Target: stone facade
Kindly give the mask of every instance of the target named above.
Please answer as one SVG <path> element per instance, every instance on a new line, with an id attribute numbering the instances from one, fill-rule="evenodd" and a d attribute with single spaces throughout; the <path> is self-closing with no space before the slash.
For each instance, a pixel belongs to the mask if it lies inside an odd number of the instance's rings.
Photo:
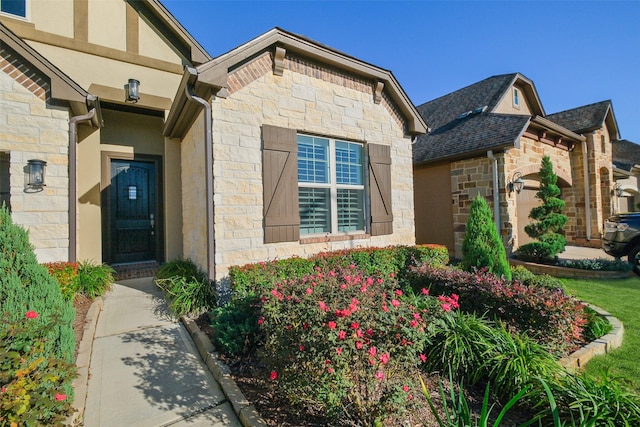
<path id="1" fill-rule="evenodd" d="M 585 136 L 587 140 L 591 217 L 591 235 L 587 242 L 586 228 L 585 191 L 583 167 L 583 150 L 581 144 L 576 144 L 571 150 L 563 149 L 525 137 L 521 137 L 520 146 L 495 155 L 498 160 L 499 193 L 501 226 L 499 232 L 509 253 L 520 245 L 517 234 L 519 221 L 530 222 L 528 218 L 519 218 L 517 210 L 517 194 L 506 189 L 515 172 L 520 172 L 528 186 L 535 188 L 539 181 L 539 172 L 542 156 L 549 156 L 557 176 L 562 198 L 566 205 L 564 212 L 569 219 L 565 228 L 565 236 L 569 244 L 599 246 L 603 223 L 611 209 L 611 188 L 612 184 L 611 157 L 611 146 L 606 129 L 601 129 Z M 450 162 L 453 211 L 454 257 L 462 257 L 462 246 L 471 203 L 478 194 L 484 197 L 493 210 L 493 177 L 492 162 L 487 156 Z"/>
<path id="2" fill-rule="evenodd" d="M 10 202 L 13 221 L 27 229 L 36 254 L 40 262 L 48 262 L 68 259 L 69 242 L 68 199 L 69 193 L 68 162 L 68 125 L 69 113 L 66 108 L 54 106 L 49 103 L 49 85 L 37 73 L 26 65 L 21 63 L 21 59 L 5 50 L 0 50 L 0 151 L 9 153 Z M 27 188 L 27 175 L 26 166 L 29 159 L 40 159 L 47 162 L 46 175 L 46 185 L 41 192 Z"/>
<path id="3" fill-rule="evenodd" d="M 214 195 L 216 254 L 216 279 L 224 278 L 230 266 L 292 256 L 307 256 L 323 251 L 357 247 L 411 244 L 415 242 L 414 225 L 412 161 L 411 142 L 405 131 L 406 125 L 392 102 L 383 94 L 379 102 L 375 103 L 373 83 L 294 56 L 286 55 L 282 77 L 274 74 L 271 54 L 266 53 L 230 73 L 228 80 L 228 97 L 212 100 L 214 159 Z M 325 237 L 308 239 L 297 242 L 264 244 L 263 216 L 262 151 L 261 130 L 263 124 L 292 128 L 300 132 L 366 143 L 391 145 L 392 177 L 393 234 L 382 236 L 359 235 L 339 238 Z M 202 232 L 196 230 L 199 225 L 189 219 L 188 210 L 204 210 L 204 200 L 190 199 L 184 194 L 185 222 L 185 256 L 201 259 L 196 247 L 187 248 L 188 236 L 194 236 Z M 193 156 L 188 153 L 190 142 L 183 141 L 183 166 Z M 184 189 L 190 187 L 183 177 Z M 193 130 L 189 133 L 196 135 L 198 131 Z M 204 175 L 198 174 L 202 183 Z"/>

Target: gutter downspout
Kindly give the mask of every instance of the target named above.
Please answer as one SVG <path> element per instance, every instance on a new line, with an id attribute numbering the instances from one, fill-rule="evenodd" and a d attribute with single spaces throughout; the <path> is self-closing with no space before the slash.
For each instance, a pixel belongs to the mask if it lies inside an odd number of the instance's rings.
<path id="1" fill-rule="evenodd" d="M 214 283 L 216 274 L 215 267 L 215 250 L 214 217 L 213 188 L 213 160 L 212 137 L 212 114 L 211 106 L 206 100 L 195 95 L 192 87 L 187 84 L 185 87 L 185 92 L 188 99 L 196 102 L 204 107 L 205 117 L 205 157 L 206 179 L 206 204 L 207 226 L 207 268 L 208 278 L 211 283 Z"/>
<path id="2" fill-rule="evenodd" d="M 87 114 L 71 117 L 69 121 L 69 262 L 77 262 L 77 126 L 79 122 L 89 121 L 93 119 L 96 113 L 96 109 L 92 108 Z"/>
<path id="3" fill-rule="evenodd" d="M 587 241 L 591 240 L 591 218 L 590 195 L 590 184 L 589 180 L 588 159 L 588 151 L 586 139 L 582 141 L 583 161 L 583 167 L 585 190 L 585 198 L 586 220 L 586 237 Z"/>
<path id="4" fill-rule="evenodd" d="M 501 235 L 500 220 L 499 192 L 498 177 L 498 159 L 493 155 L 493 150 L 489 150 L 487 153 L 487 157 L 493 161 L 492 169 L 493 175 L 493 193 L 494 215 L 494 220 L 498 234 Z"/>

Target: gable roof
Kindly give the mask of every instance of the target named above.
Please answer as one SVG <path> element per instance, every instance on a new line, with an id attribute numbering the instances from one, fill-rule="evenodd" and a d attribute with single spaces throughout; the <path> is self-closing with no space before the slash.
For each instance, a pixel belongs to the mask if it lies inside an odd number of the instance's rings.
<path id="1" fill-rule="evenodd" d="M 472 157 L 480 153 L 485 153 L 489 150 L 517 145 L 520 138 L 530 122 L 530 116 L 480 113 L 463 118 L 454 120 L 434 130 L 428 134 L 419 136 L 413 147 L 413 162 L 418 163 L 462 156 Z"/>
<path id="2" fill-rule="evenodd" d="M 278 49 L 296 53 L 306 57 L 367 79 L 383 87 L 385 92 L 393 100 L 408 123 L 408 132 L 413 135 L 425 133 L 428 127 L 394 76 L 392 72 L 365 62 L 304 37 L 290 33 L 279 28 L 275 28 L 250 41 L 193 69 L 186 69 L 165 125 L 165 135 L 173 137 L 182 137 L 199 110 L 199 106 L 187 100 L 185 91 L 187 87 L 193 85 L 197 94 L 206 98 L 208 94 L 226 89 L 228 73 L 248 61 L 266 51 L 274 51 Z"/>
<path id="3" fill-rule="evenodd" d="M 183 45 L 184 49 L 180 49 L 185 57 L 194 65 L 201 64 L 213 59 L 208 53 L 169 11 L 162 4 L 159 0 L 125 0 L 140 13 L 146 17 L 160 30 L 164 29 L 163 34 L 175 45 L 176 41 Z"/>
<path id="4" fill-rule="evenodd" d="M 613 162 L 615 166 L 628 172 L 636 165 L 640 165 L 640 145 L 627 140 L 619 140 L 613 142 L 612 146 L 613 150 Z"/>
<path id="5" fill-rule="evenodd" d="M 612 102 L 608 100 L 603 101 L 571 109 L 548 115 L 548 119 L 576 133 L 583 134 L 602 128 L 606 123 L 612 142 L 620 138 L 617 122 L 613 112 Z"/>
<path id="6" fill-rule="evenodd" d="M 455 158 L 472 157 L 479 153 L 494 149 L 502 149 L 512 146 L 518 146 L 521 137 L 530 124 L 534 123 L 537 127 L 547 127 L 552 124 L 544 120 L 544 111 L 533 82 L 519 72 L 493 76 L 418 106 L 417 109 L 425 121 L 431 125 L 432 131 L 428 134 L 418 136 L 413 148 L 413 162 L 417 164 Z M 519 87 L 529 101 L 531 111 L 533 115 L 500 114 L 494 112 L 504 97 L 510 96 L 513 85 Z M 580 137 L 562 129 L 553 129 L 555 133 L 567 134 L 571 138 Z"/>
<path id="7" fill-rule="evenodd" d="M 102 124 L 98 98 L 89 93 L 19 37 L 0 22 L 0 47 L 12 51 L 40 72 L 49 82 L 52 101 L 66 103 L 70 106 L 73 115 L 82 115 L 87 113 L 90 108 L 95 108 L 97 113 L 92 120 L 92 125 L 98 127 Z"/>

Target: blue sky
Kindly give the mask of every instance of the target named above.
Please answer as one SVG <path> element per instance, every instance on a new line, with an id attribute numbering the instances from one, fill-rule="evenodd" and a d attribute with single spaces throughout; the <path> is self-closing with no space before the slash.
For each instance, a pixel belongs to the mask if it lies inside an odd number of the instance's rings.
<path id="1" fill-rule="evenodd" d="M 640 1 L 306 1 L 260 1 L 160 0 L 214 58 L 277 26 L 307 37 L 362 60 L 392 71 L 414 104 L 418 105 L 493 75 L 520 72 L 534 81 L 544 108 L 547 114 L 611 98 L 622 138 L 640 143 Z"/>

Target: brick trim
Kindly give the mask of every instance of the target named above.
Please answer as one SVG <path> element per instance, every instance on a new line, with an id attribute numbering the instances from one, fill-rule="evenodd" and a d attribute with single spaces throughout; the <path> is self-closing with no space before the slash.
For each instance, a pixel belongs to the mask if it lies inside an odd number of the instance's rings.
<path id="1" fill-rule="evenodd" d="M 21 58 L 4 48 L 0 48 L 0 71 L 4 72 L 29 91 L 41 100 L 46 101 L 50 96 L 50 86 L 48 82 L 42 78 L 39 74 L 24 63 Z"/>
<path id="2" fill-rule="evenodd" d="M 347 88 L 362 92 L 374 98 L 375 92 L 375 87 L 379 83 L 364 79 L 355 75 L 349 74 L 336 69 L 332 69 L 322 64 L 299 57 L 291 55 L 287 53 L 284 59 L 284 69 L 310 77 L 315 78 Z M 274 59 L 271 52 L 265 52 L 254 60 L 230 72 L 227 78 L 228 92 L 231 94 L 238 91 L 252 82 L 274 70 Z M 383 89 L 381 103 L 400 127 L 406 130 L 408 125 L 399 108 Z"/>

